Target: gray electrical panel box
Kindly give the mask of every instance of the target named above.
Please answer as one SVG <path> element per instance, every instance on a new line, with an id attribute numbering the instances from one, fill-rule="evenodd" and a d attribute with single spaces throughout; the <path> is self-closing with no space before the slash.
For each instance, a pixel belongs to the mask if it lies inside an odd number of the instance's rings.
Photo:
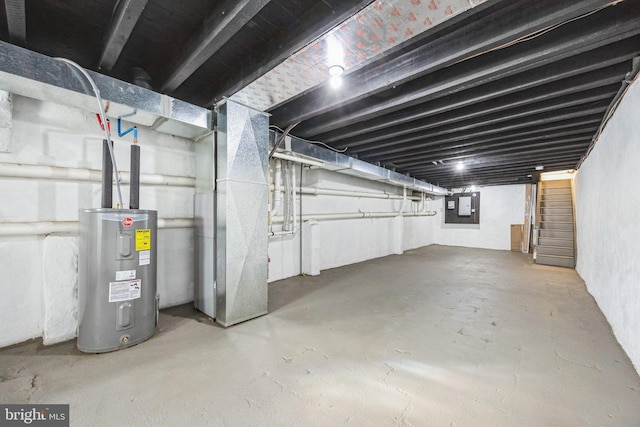
<path id="1" fill-rule="evenodd" d="M 158 312 L 156 248 L 157 224 L 157 212 L 148 210 L 102 209 L 86 209 L 80 212 L 79 279 L 79 324 L 77 348 L 85 352 L 98 353 L 121 349 L 138 343 L 151 337 L 156 330 Z"/>
<path id="2" fill-rule="evenodd" d="M 445 224 L 480 224 L 480 191 L 475 191 L 470 193 L 455 193 L 445 196 L 444 211 L 444 220 Z"/>
<path id="3" fill-rule="evenodd" d="M 471 216 L 471 197 L 467 196 L 463 196 L 465 197 L 459 197 L 458 200 L 458 216 Z"/>

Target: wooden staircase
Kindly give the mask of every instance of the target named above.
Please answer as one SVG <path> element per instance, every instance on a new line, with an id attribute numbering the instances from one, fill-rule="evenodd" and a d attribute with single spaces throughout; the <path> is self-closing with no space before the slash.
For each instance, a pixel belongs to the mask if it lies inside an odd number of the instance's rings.
<path id="1" fill-rule="evenodd" d="M 536 247 L 536 263 L 571 268 L 575 268 L 575 234 L 571 180 L 558 180 L 556 181 L 541 181 L 539 185 L 539 192 L 538 215 L 539 220 L 538 233 L 538 243 Z"/>

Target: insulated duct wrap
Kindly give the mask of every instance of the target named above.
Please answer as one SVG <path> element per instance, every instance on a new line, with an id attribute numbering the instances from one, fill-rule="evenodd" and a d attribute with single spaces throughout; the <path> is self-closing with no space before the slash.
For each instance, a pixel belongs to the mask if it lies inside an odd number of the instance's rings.
<path id="1" fill-rule="evenodd" d="M 140 179 L 140 147 L 135 144 L 131 145 L 130 164 L 130 181 L 130 209 L 139 209 Z"/>
<path id="2" fill-rule="evenodd" d="M 113 208 L 112 204 L 113 168 L 112 160 L 110 155 L 109 144 L 108 140 L 104 139 L 103 141 L 102 164 L 102 197 L 101 208 Z"/>

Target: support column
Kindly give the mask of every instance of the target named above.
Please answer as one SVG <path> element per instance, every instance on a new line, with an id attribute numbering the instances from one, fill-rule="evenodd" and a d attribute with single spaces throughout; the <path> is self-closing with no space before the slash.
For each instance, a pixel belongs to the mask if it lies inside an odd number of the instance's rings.
<path id="1" fill-rule="evenodd" d="M 315 276 L 320 274 L 320 261 L 321 245 L 320 238 L 321 240 L 319 222 L 314 220 L 310 220 L 303 223 L 303 229 L 302 233 L 303 237 L 303 274 Z"/>

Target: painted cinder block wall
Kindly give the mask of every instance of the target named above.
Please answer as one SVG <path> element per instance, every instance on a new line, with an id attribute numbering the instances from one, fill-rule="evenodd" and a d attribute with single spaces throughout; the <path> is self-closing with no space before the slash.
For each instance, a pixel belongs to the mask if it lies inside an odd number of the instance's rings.
<path id="1" fill-rule="evenodd" d="M 429 203 L 429 208 L 437 211 L 438 215 L 434 219 L 433 225 L 434 229 L 433 236 L 434 243 L 442 245 L 458 246 L 499 250 L 510 250 L 510 242 L 511 224 L 523 224 L 525 219 L 526 185 L 508 185 L 504 186 L 489 186 L 476 188 L 480 193 L 480 224 L 444 224 L 444 201 L 440 198 Z"/>
<path id="2" fill-rule="evenodd" d="M 77 234 L 54 233 L 44 236 L 0 236 L 0 347 L 42 336 L 47 344 L 66 340 L 75 337 L 77 321 Z M 9 131 L 0 135 L 3 139 L 0 162 L 75 168 L 101 169 L 102 135 L 93 113 L 19 96 L 11 95 Z M 0 223 L 59 221 L 77 221 L 79 209 L 100 207 L 101 187 L 99 182 L 0 177 Z M 193 229 L 161 229 L 158 233 L 158 288 L 162 307 L 193 301 Z M 193 141 L 140 128 L 139 135 L 141 150 L 141 173 L 189 177 L 194 177 Z M 140 208 L 158 210 L 160 218 L 193 218 L 193 188 L 186 187 L 142 185 L 140 197 Z M 129 139 L 114 138 L 117 163 L 121 171 L 129 171 Z M 128 186 L 122 185 L 124 205 L 128 203 Z"/>
<path id="3" fill-rule="evenodd" d="M 636 81 L 630 88 L 605 128 L 591 153 L 578 171 L 575 178 L 577 246 L 577 270 L 610 324 L 614 334 L 640 373 L 640 194 L 637 187 L 640 181 L 640 82 Z"/>
<path id="4" fill-rule="evenodd" d="M 40 336 L 48 344 L 74 338 L 77 325 L 77 234 L 54 233 L 44 236 L 0 236 L 0 294 L 0 348 Z M 320 237 L 318 250 L 320 270 L 336 267 L 392 254 L 435 243 L 509 250 L 509 225 L 523 218 L 523 186 L 482 187 L 482 221 L 479 228 L 472 230 L 444 227 L 442 221 L 442 198 L 427 203 L 427 210 L 438 211 L 434 217 L 373 218 L 354 220 L 324 221 L 319 222 Z M 11 99 L 11 124 L 1 132 L 0 162 L 79 168 L 100 169 L 102 136 L 93 113 L 13 95 Z M 0 222 L 76 221 L 80 208 L 98 207 L 100 203 L 100 183 L 1 177 L 0 182 Z M 159 229 L 158 236 L 158 288 L 161 298 L 161 308 L 192 302 L 194 285 L 193 248 L 194 236 L 192 228 Z M 142 151 L 141 173 L 189 177 L 195 177 L 194 141 L 155 132 L 141 127 L 139 139 Z M 192 218 L 194 189 L 190 187 L 158 186 L 143 185 L 141 192 L 141 208 L 158 210 L 160 218 Z M 401 206 L 401 201 L 351 197 L 302 195 L 303 212 L 396 212 Z M 300 274 L 300 234 L 292 237 L 271 239 L 269 244 L 270 268 L 269 280 L 273 281 Z M 304 170 L 301 185 L 360 191 L 402 193 L 400 188 L 323 170 Z M 115 138 L 117 159 L 120 170 L 127 171 L 129 167 L 128 148 L 130 140 Z M 407 212 L 417 208 L 416 202 L 408 202 L 404 208 Z M 125 206 L 128 198 L 128 187 L 123 185 Z"/>

